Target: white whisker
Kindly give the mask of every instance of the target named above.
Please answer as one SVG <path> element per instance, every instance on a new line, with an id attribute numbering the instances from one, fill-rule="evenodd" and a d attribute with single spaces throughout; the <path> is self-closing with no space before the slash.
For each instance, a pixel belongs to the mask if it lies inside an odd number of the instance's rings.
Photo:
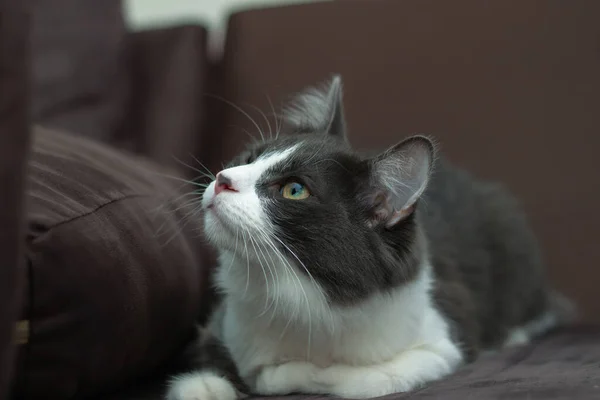
<path id="1" fill-rule="evenodd" d="M 266 96 L 269 103 L 275 119 L 275 126 L 276 132 L 275 139 L 276 141 L 279 137 L 281 126 L 280 121 L 281 123 L 281 119 L 279 119 L 277 114 L 275 110 L 272 102 L 269 96 L 267 94 Z"/>
<path id="2" fill-rule="evenodd" d="M 206 172 L 196 168 L 186 163 L 178 158 L 174 155 L 172 155 L 172 158 L 180 164 L 202 175 L 201 176 L 201 177 L 205 177 L 210 179 L 214 179 L 214 175 L 208 171 L 209 173 Z"/>
<path id="3" fill-rule="evenodd" d="M 221 101 L 229 105 L 235 109 L 249 119 L 250 122 L 255 126 L 259 133 L 263 142 L 265 141 L 265 139 L 261 128 L 259 124 L 245 111 L 240 107 L 234 103 L 223 98 L 219 96 L 213 95 L 208 95 L 207 93 L 207 96 L 212 97 Z"/>
<path id="4" fill-rule="evenodd" d="M 216 179 L 215 174 L 201 162 L 192 154 L 190 152 L 189 155 L 193 158 L 195 162 L 201 166 L 206 172 L 209 176 L 207 176 L 213 180 L 215 180 Z"/>
<path id="5" fill-rule="evenodd" d="M 259 112 L 262 116 L 266 122 L 269 130 L 269 139 L 273 140 L 273 133 L 271 124 L 269 120 L 263 111 L 259 108 L 253 105 L 249 105 L 253 108 Z"/>
<path id="6" fill-rule="evenodd" d="M 266 289 L 265 308 L 269 307 L 268 306 L 268 301 L 270 297 L 270 289 L 267 274 L 266 276 L 266 271 L 258 255 L 257 246 L 256 248 L 255 241 L 249 233 L 249 239 L 251 244 L 254 249 L 254 254 L 258 257 L 256 257 L 262 270 Z"/>

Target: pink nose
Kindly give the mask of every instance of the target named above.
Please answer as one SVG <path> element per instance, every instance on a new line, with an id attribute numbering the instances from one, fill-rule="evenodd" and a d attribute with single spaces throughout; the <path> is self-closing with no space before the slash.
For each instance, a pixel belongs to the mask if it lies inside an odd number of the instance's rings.
<path id="1" fill-rule="evenodd" d="M 216 177 L 215 188 L 215 195 L 217 195 L 223 191 L 230 191 L 234 192 L 237 191 L 234 187 L 232 180 L 228 177 L 221 173 L 218 173 Z"/>

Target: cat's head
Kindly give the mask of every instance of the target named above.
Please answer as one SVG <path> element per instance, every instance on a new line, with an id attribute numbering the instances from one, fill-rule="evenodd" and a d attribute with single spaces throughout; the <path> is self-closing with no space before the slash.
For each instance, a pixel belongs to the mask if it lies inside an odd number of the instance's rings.
<path id="1" fill-rule="evenodd" d="M 252 145 L 228 165 L 206 189 L 203 199 L 205 211 L 205 234 L 217 249 L 241 260 L 243 266 L 262 264 L 271 272 L 259 275 L 268 280 L 274 275 L 270 268 L 282 268 L 277 274 L 297 274 L 309 278 L 332 303 L 347 304 L 361 299 L 376 291 L 387 289 L 412 279 L 418 270 L 425 246 L 415 215 L 417 203 L 428 183 L 434 159 L 434 147 L 429 139 L 418 135 L 404 140 L 375 157 L 364 157 L 353 151 L 348 144 L 342 101 L 342 80 L 336 76 L 325 87 L 300 93 L 286 113 L 286 119 L 291 129 L 277 138 Z"/>

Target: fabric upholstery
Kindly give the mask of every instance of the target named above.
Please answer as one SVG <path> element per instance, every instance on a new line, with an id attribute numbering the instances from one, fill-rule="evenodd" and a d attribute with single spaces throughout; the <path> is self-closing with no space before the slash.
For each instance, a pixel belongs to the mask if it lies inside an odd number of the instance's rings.
<path id="1" fill-rule="evenodd" d="M 600 214 L 595 206 L 600 202 L 600 181 L 597 177 L 596 149 L 600 146 L 600 73 L 600 53 L 598 49 L 600 2 L 592 0 L 573 1 L 543 0 L 476 1 L 394 0 L 357 1 L 350 0 L 240 12 L 231 18 L 223 65 L 223 97 L 245 109 L 267 132 L 269 126 L 251 104 L 270 114 L 272 101 L 276 107 L 292 93 L 326 79 L 333 73 L 341 73 L 345 83 L 346 112 L 352 144 L 360 148 L 383 148 L 417 132 L 437 137 L 443 154 L 481 177 L 503 181 L 522 200 L 542 244 L 553 283 L 578 302 L 586 319 L 600 321 L 600 299 L 596 285 L 600 278 L 595 239 L 600 236 Z M 254 124 L 232 107 L 223 106 L 219 140 L 217 157 L 230 158 L 248 139 L 244 129 L 257 136 Z"/>
<path id="2" fill-rule="evenodd" d="M 23 222 L 25 175 L 29 138 L 29 113 L 30 103 L 29 88 L 30 54 L 28 46 L 29 40 L 30 16 L 28 12 L 28 1 L 23 0 L 19 2 L 0 0 L 0 399 L 4 399 L 8 394 L 13 368 L 15 321 L 17 317 L 20 295 L 19 288 L 22 284 L 22 273 L 24 265 L 22 261 L 22 237 L 24 230 Z"/>
<path id="3" fill-rule="evenodd" d="M 145 155 L 160 163 L 177 169 L 190 177 L 199 175 L 181 163 L 189 164 L 194 162 L 192 155 L 202 159 L 205 117 L 205 93 L 207 80 L 206 31 L 203 27 L 192 25 L 136 32 L 128 35 L 128 59 L 130 94 L 124 128 L 120 133 L 120 147 L 126 147 Z"/>
<path id="4" fill-rule="evenodd" d="M 596 327 L 581 326 L 567 330 L 556 332 L 533 344 L 508 350 L 498 354 L 485 356 L 474 363 L 465 367 L 452 376 L 423 388 L 409 393 L 391 395 L 377 398 L 383 400 L 426 399 L 462 400 L 467 399 L 496 400 L 539 400 L 596 399 L 600 397 L 600 377 L 598 373 L 600 354 L 600 330 Z M 142 385 L 132 386 L 129 390 L 102 398 L 102 400 L 164 400 L 164 380 L 154 377 Z M 294 396 L 249 397 L 253 400 L 326 400 L 332 397 L 313 395 L 298 395 Z"/>
<path id="5" fill-rule="evenodd" d="M 30 331 L 28 343 L 19 346 L 18 394 L 30 399 L 62 399 L 87 396 L 109 390 L 132 378 L 152 371 L 170 358 L 187 339 L 200 310 L 203 273 L 200 257 L 199 219 L 191 215 L 192 209 L 186 206 L 191 197 L 180 195 L 188 189 L 165 175 L 170 174 L 141 159 L 115 150 L 87 139 L 39 128 L 35 132 L 28 177 L 27 285 L 23 296 L 27 299 L 20 319 L 29 321 Z"/>

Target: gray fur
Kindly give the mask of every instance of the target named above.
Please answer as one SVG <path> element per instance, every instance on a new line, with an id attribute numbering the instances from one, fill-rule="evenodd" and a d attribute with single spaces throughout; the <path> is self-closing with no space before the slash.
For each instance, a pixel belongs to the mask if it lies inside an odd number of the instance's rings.
<path id="1" fill-rule="evenodd" d="M 535 236 L 517 200 L 501 185 L 480 180 L 437 155 L 433 141 L 423 136 L 412 137 L 373 157 L 357 153 L 349 148 L 343 112 L 341 79 L 336 76 L 324 90 L 311 89 L 300 95 L 287 114 L 290 132 L 276 139 L 252 145 L 228 166 L 251 163 L 262 154 L 296 146 L 290 158 L 271 168 L 256 185 L 258 195 L 269 199 L 265 211 L 285 244 L 280 250 L 284 253 L 290 250 L 303 262 L 324 291 L 329 302 L 336 307 L 351 307 L 375 294 L 394 289 L 415 279 L 426 257 L 434 267 L 434 295 L 437 306 L 452 327 L 455 340 L 459 342 L 466 358 L 472 361 L 482 349 L 497 348 L 506 340 L 510 330 L 528 325 L 547 315 L 556 316 L 556 324 L 571 313 L 553 314 L 557 309 L 566 310 L 567 301 L 557 301 L 558 297 L 548 286 L 540 250 Z M 309 186 L 312 196 L 304 201 L 286 201 L 273 190 L 273 182 L 284 182 L 291 177 Z"/>

